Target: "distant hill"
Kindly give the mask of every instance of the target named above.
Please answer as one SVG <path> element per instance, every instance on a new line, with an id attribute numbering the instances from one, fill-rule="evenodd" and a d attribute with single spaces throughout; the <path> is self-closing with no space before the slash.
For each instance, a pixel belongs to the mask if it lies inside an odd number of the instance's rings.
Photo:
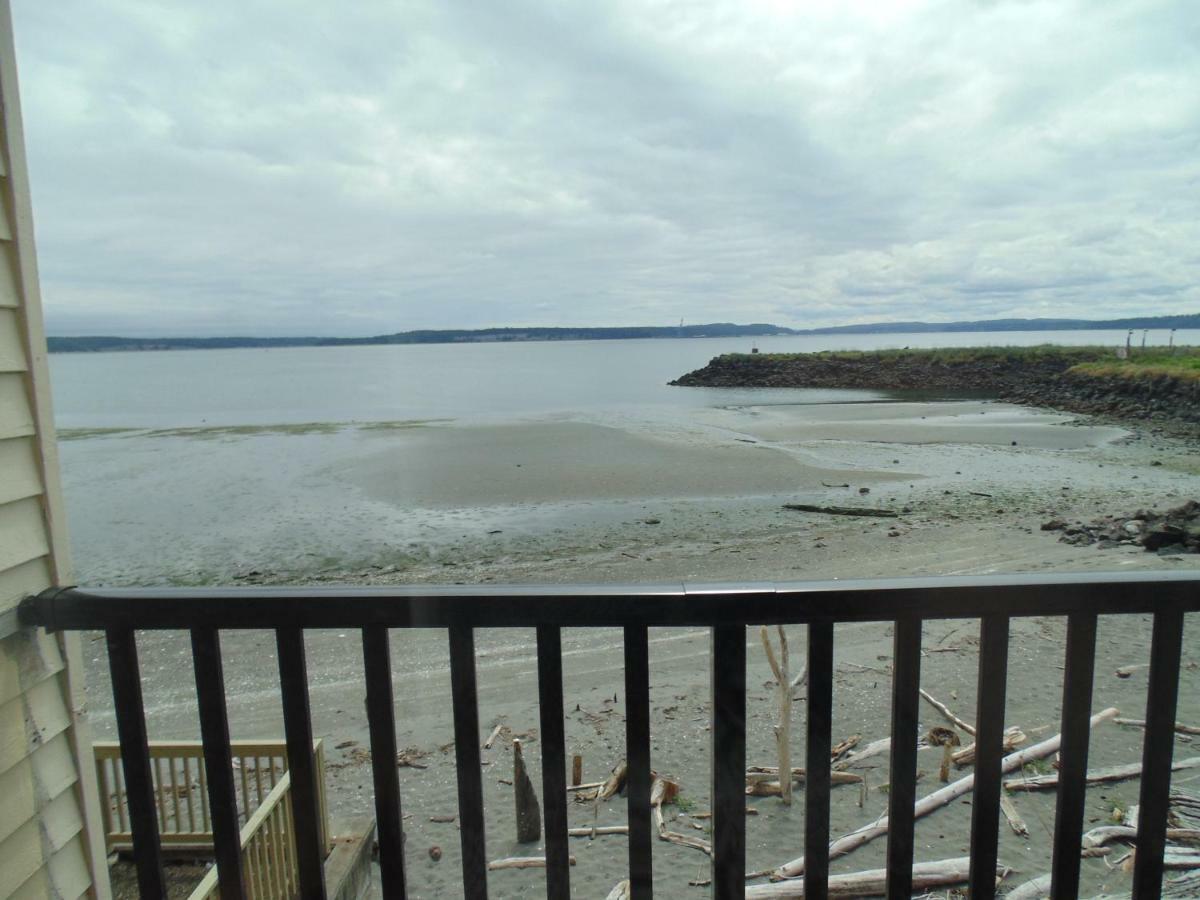
<path id="1" fill-rule="evenodd" d="M 796 334 L 794 330 L 770 324 L 752 324 L 712 323 L 672 327 L 513 327 L 470 330 L 420 330 L 357 338 L 289 337 L 279 338 L 239 337 L 189 338 L 137 338 L 110 336 L 48 337 L 49 352 L 82 352 L 330 346 L 550 341 L 647 339 L 758 336 Z"/>
<path id="2" fill-rule="evenodd" d="M 111 336 L 48 337 L 48 348 L 51 353 L 294 347 L 587 340 L 660 339 L 719 337 L 756 337 L 782 335 L 1030 331 L 1156 329 L 1200 329 L 1200 314 L 1103 320 L 1057 319 L 1007 319 L 937 323 L 917 322 L 874 323 L 799 330 L 770 324 L 715 323 L 674 327 L 515 327 L 466 330 L 419 330 L 359 338 L 285 337 L 140 338 Z"/>
<path id="3" fill-rule="evenodd" d="M 935 333 L 1009 331 L 1094 330 L 1151 329 L 1200 329 L 1200 312 L 1199 314 L 1150 317 L 1137 317 L 1107 320 L 1095 320 L 1044 318 L 1020 318 L 936 323 L 916 322 L 872 323 L 801 330 L 795 333 L 804 334 L 886 333 Z"/>

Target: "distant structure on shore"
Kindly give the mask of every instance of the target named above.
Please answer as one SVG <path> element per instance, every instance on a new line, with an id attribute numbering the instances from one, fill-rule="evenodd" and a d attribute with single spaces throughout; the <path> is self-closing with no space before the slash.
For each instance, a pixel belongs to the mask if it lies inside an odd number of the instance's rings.
<path id="1" fill-rule="evenodd" d="M 1060 319 L 1006 319 L 936 323 L 914 322 L 876 323 L 803 329 L 760 323 L 751 324 L 715 323 L 674 327 L 635 326 L 601 327 L 516 327 L 452 330 L 419 330 L 367 337 L 183 337 L 49 336 L 48 348 L 51 353 L 292 347 L 601 340 L 789 336 L 793 335 L 1045 331 L 1063 330 L 1200 329 L 1199 314 L 1102 320 Z"/>

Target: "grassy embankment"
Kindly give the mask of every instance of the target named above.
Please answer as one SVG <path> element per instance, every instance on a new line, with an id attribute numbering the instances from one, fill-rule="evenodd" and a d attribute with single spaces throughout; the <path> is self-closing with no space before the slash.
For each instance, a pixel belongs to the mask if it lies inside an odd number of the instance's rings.
<path id="1" fill-rule="evenodd" d="M 922 362 L 942 366 L 966 366 L 991 363 L 1032 364 L 1053 360 L 1070 363 L 1069 371 L 1073 374 L 1138 378 L 1166 375 L 1192 380 L 1200 380 L 1200 347 L 1152 348 L 1133 348 L 1129 360 L 1117 359 L 1115 348 L 1108 346 L 1078 346 L 1038 345 L 1029 347 L 960 347 L 917 349 L 847 350 L 795 354 L 787 353 L 729 354 L 734 357 L 773 362 L 782 362 L 798 358 L 851 362 L 867 359 L 880 364 Z"/>

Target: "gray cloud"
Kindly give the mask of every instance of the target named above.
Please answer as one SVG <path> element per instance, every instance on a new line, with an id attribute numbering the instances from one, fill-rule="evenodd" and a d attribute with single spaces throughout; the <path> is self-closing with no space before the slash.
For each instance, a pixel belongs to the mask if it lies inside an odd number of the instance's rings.
<path id="1" fill-rule="evenodd" d="M 1200 309 L 1200 22 L 1187 2 L 869 2 L 838 4 L 745 0 L 563 4 L 525 0 L 488 4 L 422 0 L 401 4 L 150 3 L 133 0 L 16 1 L 14 10 L 47 320 L 54 333 L 197 334 L 365 334 L 414 328 L 533 324 L 654 324 L 726 320 L 812 325 L 872 320 L 1191 312 Z"/>

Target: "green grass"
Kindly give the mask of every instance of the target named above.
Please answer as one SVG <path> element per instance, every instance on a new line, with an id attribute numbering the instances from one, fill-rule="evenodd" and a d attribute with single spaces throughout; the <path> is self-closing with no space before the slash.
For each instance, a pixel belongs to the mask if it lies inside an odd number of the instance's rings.
<path id="1" fill-rule="evenodd" d="M 1131 378 L 1170 377 L 1200 381 L 1200 347 L 1179 347 L 1172 353 L 1162 350 L 1150 350 L 1140 353 L 1135 349 L 1129 360 L 1112 359 L 1078 364 L 1069 371 L 1076 374 L 1104 377 L 1116 376 Z"/>

